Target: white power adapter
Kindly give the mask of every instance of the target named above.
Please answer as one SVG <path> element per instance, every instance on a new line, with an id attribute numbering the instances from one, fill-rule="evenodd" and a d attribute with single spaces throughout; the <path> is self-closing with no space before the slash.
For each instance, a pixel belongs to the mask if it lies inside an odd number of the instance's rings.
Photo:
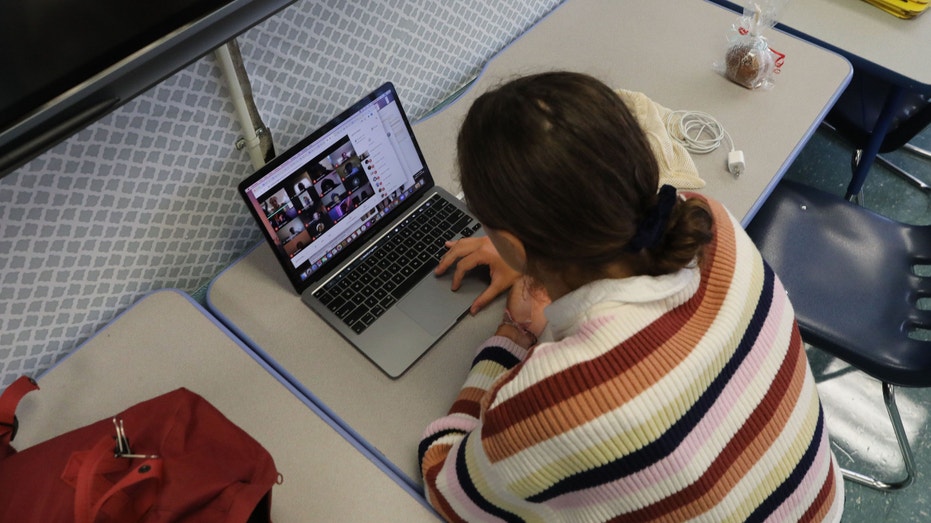
<path id="1" fill-rule="evenodd" d="M 728 154 L 728 170 L 735 176 L 740 176 L 744 171 L 746 167 L 743 151 L 730 151 Z"/>
<path id="2" fill-rule="evenodd" d="M 666 129 L 672 139 L 684 146 L 687 151 L 696 154 L 707 154 L 717 149 L 724 140 L 729 141 L 731 148 L 728 156 L 727 167 L 729 172 L 738 177 L 745 171 L 746 166 L 743 152 L 735 149 L 731 136 L 715 118 L 709 114 L 698 111 L 679 110 L 670 112 L 665 118 Z"/>

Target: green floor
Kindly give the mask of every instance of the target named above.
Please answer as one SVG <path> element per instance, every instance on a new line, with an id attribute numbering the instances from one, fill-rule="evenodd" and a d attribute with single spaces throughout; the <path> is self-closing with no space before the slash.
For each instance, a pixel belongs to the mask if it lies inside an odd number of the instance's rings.
<path id="1" fill-rule="evenodd" d="M 816 349 L 809 349 L 809 356 L 824 404 L 836 456 L 843 466 L 869 473 L 881 470 L 892 472 L 887 477 L 895 478 L 902 470 L 901 460 L 883 404 L 880 384 Z M 931 522 L 931 478 L 922 472 L 931 461 L 931 389 L 897 389 L 896 398 L 915 457 L 918 473 L 913 484 L 901 491 L 885 493 L 847 482 L 844 523 L 869 522 Z M 826 129 L 818 131 L 787 173 L 786 178 L 812 185 L 843 196 L 850 177 L 851 148 Z M 876 165 L 871 170 L 863 191 L 862 205 L 890 217 L 908 223 L 931 224 L 931 193 L 916 188 L 880 165 Z M 931 183 L 931 163 L 906 152 L 894 152 L 885 156 L 926 182 Z M 914 145 L 931 150 L 931 131 L 927 130 L 913 141 Z"/>

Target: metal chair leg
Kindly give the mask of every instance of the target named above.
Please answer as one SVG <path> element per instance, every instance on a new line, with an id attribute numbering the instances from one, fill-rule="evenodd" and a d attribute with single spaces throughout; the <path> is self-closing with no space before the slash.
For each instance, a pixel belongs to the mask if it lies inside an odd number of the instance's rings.
<path id="1" fill-rule="evenodd" d="M 901 178 L 910 183 L 918 189 L 925 192 L 931 192 L 931 186 L 887 159 L 884 156 L 876 154 L 874 161 L 883 165 Z M 907 143 L 902 147 L 913 154 L 927 159 L 931 159 L 931 152 Z M 863 149 L 858 149 L 854 151 L 851 160 L 851 168 L 855 173 L 862 159 L 863 153 Z M 847 200 L 863 205 L 863 190 L 861 185 L 860 192 L 849 196 Z"/>
<path id="2" fill-rule="evenodd" d="M 929 151 L 911 144 L 912 143 L 906 143 L 902 148 L 914 154 L 920 156 L 927 159 L 931 159 L 931 151 Z"/>
<path id="3" fill-rule="evenodd" d="M 875 161 L 882 164 L 887 168 L 897 175 L 913 185 L 920 190 L 927 192 L 931 192 L 931 186 L 887 159 L 883 156 L 878 154 L 875 157 Z M 902 149 L 925 159 L 931 160 L 931 151 L 926 150 L 908 143 L 902 145 Z M 858 149 L 854 151 L 851 161 L 851 165 L 852 171 L 856 172 L 863 156 L 863 149 Z M 851 201 L 856 201 L 862 205 L 860 201 L 862 194 L 862 186 L 860 192 L 847 199 Z"/>
<path id="4" fill-rule="evenodd" d="M 910 183 L 920 190 L 925 191 L 931 191 L 931 187 L 927 184 L 910 173 L 906 171 L 897 165 L 892 163 L 882 155 L 877 155 L 875 160 L 883 165 L 901 178 Z"/>
<path id="5" fill-rule="evenodd" d="M 844 477 L 856 483 L 880 490 L 888 491 L 901 489 L 909 485 L 914 479 L 915 464 L 908 440 L 895 400 L 895 394 L 894 385 L 883 382 L 883 398 L 891 421 L 904 463 L 905 477 L 893 482 L 887 482 L 853 471 L 842 469 Z"/>
<path id="6" fill-rule="evenodd" d="M 864 190 L 862 186 L 861 186 L 858 192 L 854 194 L 847 194 L 846 197 L 847 200 L 862 206 L 865 205 Z M 851 171 L 856 172 L 863 155 L 863 149 L 855 149 L 851 158 Z"/>

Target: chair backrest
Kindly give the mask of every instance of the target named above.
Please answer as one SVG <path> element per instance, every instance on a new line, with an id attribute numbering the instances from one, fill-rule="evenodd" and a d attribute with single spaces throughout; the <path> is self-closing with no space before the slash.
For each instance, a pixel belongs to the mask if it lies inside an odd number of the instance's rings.
<path id="1" fill-rule="evenodd" d="M 887 82 L 875 76 L 856 70 L 850 83 L 824 120 L 833 127 L 846 139 L 859 149 L 865 148 L 871 132 L 875 126 L 892 86 Z M 931 93 L 907 92 L 902 105 L 880 147 L 879 153 L 885 153 L 898 149 L 931 124 Z"/>
<path id="2" fill-rule="evenodd" d="M 792 302 L 803 338 L 809 343 L 834 355 L 873 377 L 895 385 L 931 387 L 931 342 L 915 338 L 923 331 L 931 332 L 931 312 L 919 308 L 919 299 L 931 296 L 931 279 L 915 274 L 915 266 L 931 264 L 931 227 L 906 225 L 886 218 L 841 198 L 794 182 L 782 181 L 746 229 L 783 283 Z"/>

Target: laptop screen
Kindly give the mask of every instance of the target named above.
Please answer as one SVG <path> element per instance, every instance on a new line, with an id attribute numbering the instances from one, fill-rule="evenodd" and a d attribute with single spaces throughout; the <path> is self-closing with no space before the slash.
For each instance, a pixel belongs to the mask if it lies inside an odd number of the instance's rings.
<path id="1" fill-rule="evenodd" d="M 416 193 L 427 190 L 433 183 L 393 86 L 387 83 L 265 166 L 240 184 L 239 190 L 299 293 L 328 269 L 347 257 L 354 247 L 373 235 L 379 222 L 387 223 L 393 215 L 402 211 Z"/>

